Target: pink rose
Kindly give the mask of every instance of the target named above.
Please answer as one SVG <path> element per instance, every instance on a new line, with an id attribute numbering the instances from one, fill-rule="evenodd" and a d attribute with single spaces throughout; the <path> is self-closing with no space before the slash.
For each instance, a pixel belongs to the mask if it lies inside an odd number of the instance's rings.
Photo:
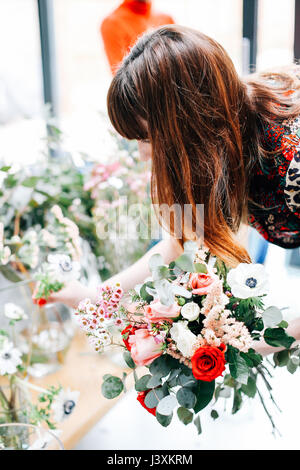
<path id="1" fill-rule="evenodd" d="M 137 366 L 145 366 L 150 364 L 151 362 L 162 354 L 161 343 L 159 344 L 156 343 L 154 337 L 150 335 L 148 329 L 139 329 L 135 331 L 135 333 L 130 335 L 128 339 L 129 344 L 131 348 L 131 355 L 133 360 Z"/>
<path id="2" fill-rule="evenodd" d="M 178 317 L 180 313 L 180 306 L 176 303 L 175 303 L 170 306 L 166 306 L 162 304 L 159 300 L 155 300 L 150 303 L 146 308 L 145 317 L 150 321 L 154 323 L 157 322 L 161 321 L 168 320 Z"/>
<path id="3" fill-rule="evenodd" d="M 207 295 L 211 289 L 213 285 L 218 279 L 215 275 L 208 273 L 207 274 L 201 273 L 192 273 L 189 280 L 189 284 L 192 289 L 192 293 L 195 295 Z"/>

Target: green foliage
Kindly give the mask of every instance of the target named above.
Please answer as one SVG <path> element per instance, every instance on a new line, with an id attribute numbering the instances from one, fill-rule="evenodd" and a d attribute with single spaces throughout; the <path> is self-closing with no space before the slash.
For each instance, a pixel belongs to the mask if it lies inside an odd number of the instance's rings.
<path id="1" fill-rule="evenodd" d="M 207 273 L 207 269 L 206 265 L 205 265 L 201 263 L 196 263 L 195 262 L 194 267 L 195 272 L 199 273 L 203 273 L 205 274 Z"/>
<path id="2" fill-rule="evenodd" d="M 287 366 L 290 356 L 290 351 L 286 349 L 275 353 L 273 356 L 274 361 L 275 365 L 279 367 L 283 367 Z"/>
<path id="3" fill-rule="evenodd" d="M 247 384 L 242 384 L 241 389 L 241 391 L 249 397 L 253 399 L 256 394 L 257 390 L 256 384 L 256 380 L 252 377 L 248 377 L 248 381 Z"/>
<path id="4" fill-rule="evenodd" d="M 209 404 L 213 397 L 215 388 L 215 381 L 208 382 L 200 381 L 201 380 L 197 381 L 197 389 L 195 393 L 197 398 L 196 405 L 195 403 L 194 409 L 195 413 L 197 413 L 203 409 Z"/>
<path id="5" fill-rule="evenodd" d="M 295 338 L 289 336 L 283 328 L 267 328 L 264 333 L 264 339 L 268 345 L 275 347 L 284 347 L 288 350 L 295 341 Z"/>
<path id="6" fill-rule="evenodd" d="M 178 402 L 182 407 L 190 409 L 195 407 L 197 400 L 197 398 L 190 388 L 186 387 L 181 387 L 178 391 L 176 395 Z"/>
<path id="7" fill-rule="evenodd" d="M 142 377 L 135 382 L 135 387 L 136 391 L 140 392 L 148 390 L 148 382 L 149 380 L 152 376 L 149 374 L 147 374 Z"/>
<path id="8" fill-rule="evenodd" d="M 131 356 L 131 353 L 128 351 L 124 351 L 123 356 L 125 362 L 129 368 L 134 369 L 136 368 L 136 366 Z"/>
<path id="9" fill-rule="evenodd" d="M 232 414 L 234 414 L 238 412 L 241 408 L 243 402 L 242 397 L 241 391 L 239 389 L 235 388 L 234 391 L 234 397 L 232 410 Z"/>
<path id="10" fill-rule="evenodd" d="M 124 386 L 123 382 L 120 378 L 113 376 L 109 376 L 103 381 L 101 389 L 102 391 L 103 396 L 108 399 L 113 399 L 120 395 L 123 390 L 124 390 Z"/>
<path id="11" fill-rule="evenodd" d="M 166 354 L 164 354 L 156 359 L 152 362 L 149 369 L 152 375 L 153 375 L 161 377 L 165 377 L 169 374 L 171 369 L 176 368 L 177 368 L 179 363 L 177 360 Z"/>
<path id="12" fill-rule="evenodd" d="M 188 409 L 181 406 L 177 409 L 177 413 L 178 417 L 183 424 L 186 425 L 190 424 L 193 420 L 193 412 Z"/>
<path id="13" fill-rule="evenodd" d="M 218 419 L 219 415 L 217 411 L 214 409 L 211 411 L 211 416 L 213 419 L 214 420 Z"/>
<path id="14" fill-rule="evenodd" d="M 239 351 L 235 348 L 229 346 L 227 350 L 227 360 L 229 364 L 230 374 L 231 372 L 232 377 L 242 384 L 247 384 L 248 380 L 249 372 L 249 368 L 245 359 L 241 356 Z"/>
<path id="15" fill-rule="evenodd" d="M 202 428 L 201 425 L 200 416 L 198 415 L 194 421 L 194 423 L 196 427 L 198 434 L 199 436 L 202 432 Z"/>
<path id="16" fill-rule="evenodd" d="M 163 425 L 161 426 L 165 427 L 169 426 L 172 420 L 173 416 L 173 414 L 172 414 L 168 416 L 162 415 L 157 412 L 156 413 L 156 418 L 160 425 Z"/>
<path id="17" fill-rule="evenodd" d="M 194 272 L 194 265 L 193 261 L 189 255 L 185 254 L 184 254 L 177 258 L 175 262 L 177 267 L 178 267 L 182 270 L 188 272 Z"/>

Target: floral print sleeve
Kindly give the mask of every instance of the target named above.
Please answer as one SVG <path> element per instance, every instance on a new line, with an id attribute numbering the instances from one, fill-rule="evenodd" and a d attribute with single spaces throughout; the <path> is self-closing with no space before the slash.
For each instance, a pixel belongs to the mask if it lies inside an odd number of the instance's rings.
<path id="1" fill-rule="evenodd" d="M 300 246 L 300 116 L 292 119 L 265 125 L 263 129 L 263 142 L 267 149 L 276 152 L 269 159 L 265 159 L 256 165 L 252 179 L 250 189 L 249 216 L 249 223 L 260 232 L 263 237 L 269 241 L 285 248 L 294 248 Z"/>
<path id="2" fill-rule="evenodd" d="M 300 217 L 300 116 L 287 123 L 291 131 L 290 142 L 290 150 L 293 156 L 288 168 L 285 179 L 285 187 L 284 192 L 285 198 L 287 205 L 291 211 Z"/>

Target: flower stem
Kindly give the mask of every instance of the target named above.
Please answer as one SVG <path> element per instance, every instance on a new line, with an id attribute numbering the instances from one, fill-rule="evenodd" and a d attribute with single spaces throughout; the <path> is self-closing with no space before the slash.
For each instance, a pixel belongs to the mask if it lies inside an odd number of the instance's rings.
<path id="1" fill-rule="evenodd" d="M 44 394 L 51 395 L 51 394 L 52 393 L 47 390 L 33 384 L 29 382 L 24 381 L 24 380 L 17 377 L 15 379 L 18 384 L 22 387 L 24 388 L 28 388 Z"/>

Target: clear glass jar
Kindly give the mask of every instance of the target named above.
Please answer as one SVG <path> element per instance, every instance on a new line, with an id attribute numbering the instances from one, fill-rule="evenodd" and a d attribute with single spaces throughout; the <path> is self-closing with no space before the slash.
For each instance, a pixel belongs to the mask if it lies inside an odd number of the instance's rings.
<path id="1" fill-rule="evenodd" d="M 63 444 L 57 436 L 53 432 L 37 426 L 19 423 L 6 423 L 4 424 L 0 424 L 0 450 L 64 450 Z"/>
<path id="2" fill-rule="evenodd" d="M 32 376 L 38 378 L 53 373 L 63 365 L 74 334 L 74 324 L 72 320 L 71 311 L 65 306 L 61 304 L 47 304 L 41 308 L 33 309 L 30 323 L 18 334 L 17 344 L 24 356 L 24 362 L 28 364 L 28 373 Z"/>

